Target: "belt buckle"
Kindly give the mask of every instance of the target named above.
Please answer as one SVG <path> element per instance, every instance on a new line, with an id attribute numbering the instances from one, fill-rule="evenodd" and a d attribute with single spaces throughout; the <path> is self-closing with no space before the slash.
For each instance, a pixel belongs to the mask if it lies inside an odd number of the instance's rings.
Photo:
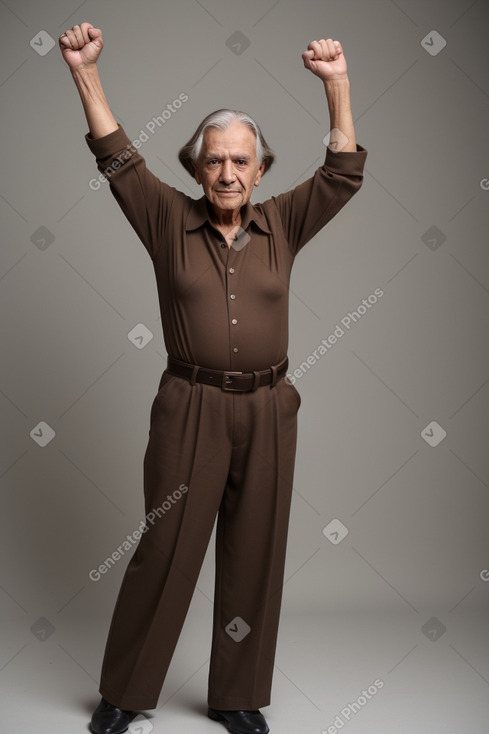
<path id="1" fill-rule="evenodd" d="M 227 391 L 240 391 L 240 387 L 234 387 L 228 385 L 232 382 L 232 375 L 242 375 L 244 372 L 232 371 L 224 371 L 223 374 L 221 385 L 222 390 Z"/>

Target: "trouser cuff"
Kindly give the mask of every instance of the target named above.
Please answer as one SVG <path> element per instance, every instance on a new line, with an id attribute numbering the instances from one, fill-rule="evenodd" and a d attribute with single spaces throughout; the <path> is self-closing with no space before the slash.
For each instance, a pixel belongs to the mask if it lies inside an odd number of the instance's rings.
<path id="1" fill-rule="evenodd" d="M 255 697 L 251 699 L 248 699 L 236 697 L 215 697 L 209 695 L 207 701 L 209 707 L 218 710 L 245 710 L 247 711 L 259 709 L 270 705 L 270 696 Z"/>
<path id="2" fill-rule="evenodd" d="M 158 698 L 153 698 L 146 696 L 121 695 L 114 691 L 104 686 L 100 686 L 99 692 L 103 698 L 113 705 L 121 709 L 133 711 L 155 709 L 158 702 Z"/>

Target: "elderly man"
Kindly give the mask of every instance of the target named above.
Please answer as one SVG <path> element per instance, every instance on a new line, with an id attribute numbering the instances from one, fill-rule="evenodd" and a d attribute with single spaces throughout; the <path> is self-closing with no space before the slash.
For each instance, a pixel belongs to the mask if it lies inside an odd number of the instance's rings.
<path id="1" fill-rule="evenodd" d="M 251 205 L 250 196 L 273 161 L 273 155 L 256 123 L 245 113 L 222 109 L 206 117 L 178 156 L 205 194 L 197 201 L 161 181 L 147 169 L 144 159 L 113 117 L 101 87 L 96 64 L 103 47 L 101 31 L 84 22 L 63 33 L 58 41 L 81 97 L 90 131 L 85 138 L 114 196 L 151 257 L 155 273 L 168 360 L 151 408 L 149 438 L 143 464 L 146 519 L 137 548 L 128 565 L 113 615 L 103 661 L 100 686 L 102 700 L 92 715 L 92 732 L 114 734 L 125 731 L 136 711 L 155 707 L 188 610 L 216 518 L 216 569 L 212 640 L 208 684 L 208 715 L 236 734 L 267 734 L 268 726 L 258 707 L 269 705 L 279 620 L 296 444 L 297 413 L 301 402 L 298 390 L 285 378 L 288 364 L 288 291 L 291 268 L 298 251 L 334 216 L 362 184 L 366 150 L 356 144 L 351 111 L 347 66 L 340 43 L 330 38 L 312 42 L 302 55 L 305 66 L 323 81 L 329 108 L 331 137 L 324 164 L 304 183 L 261 204 Z"/>

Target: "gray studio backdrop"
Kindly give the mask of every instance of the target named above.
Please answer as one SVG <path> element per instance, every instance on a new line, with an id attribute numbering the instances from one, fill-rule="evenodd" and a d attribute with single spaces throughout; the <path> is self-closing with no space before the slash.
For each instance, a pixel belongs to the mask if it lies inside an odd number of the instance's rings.
<path id="1" fill-rule="evenodd" d="M 489 503 L 489 352 L 487 345 L 489 302 L 488 212 L 489 199 L 488 4 L 483 0 L 371 0 L 232 2 L 217 0 L 74 2 L 1 2 L 2 33 L 0 86 L 2 138 L 0 309 L 1 329 L 0 602 L 5 637 L 0 653 L 4 677 L 38 641 L 56 637 L 63 650 L 96 679 L 110 614 L 130 552 L 103 574 L 91 574 L 136 530 L 143 517 L 142 462 L 149 429 L 149 412 L 166 359 L 151 260 L 99 175 L 83 136 L 88 130 L 76 89 L 58 50 L 58 35 L 76 23 L 89 21 L 103 30 L 105 46 L 98 66 L 112 112 L 132 140 L 145 132 L 141 152 L 155 175 L 196 198 L 202 192 L 177 161 L 177 151 L 206 113 L 220 107 L 241 108 L 256 117 L 278 157 L 252 201 L 285 191 L 311 175 L 324 159 L 328 117 L 321 81 L 303 68 L 301 53 L 313 38 L 330 35 L 342 41 L 349 66 L 357 141 L 369 150 L 363 188 L 341 213 L 298 254 L 293 270 L 290 299 L 290 363 L 302 401 L 283 608 L 288 613 L 371 611 L 407 614 L 417 642 L 421 629 L 431 640 L 443 636 L 461 610 L 488 611 L 489 548 L 487 526 Z M 193 601 L 210 613 L 214 576 L 212 539 Z M 85 656 L 76 639 L 98 618 L 97 651 Z M 462 653 L 483 678 L 489 677 L 487 636 L 483 653 Z M 152 120 L 182 95 L 188 99 L 159 126 Z M 306 362 L 322 342 L 327 352 Z"/>

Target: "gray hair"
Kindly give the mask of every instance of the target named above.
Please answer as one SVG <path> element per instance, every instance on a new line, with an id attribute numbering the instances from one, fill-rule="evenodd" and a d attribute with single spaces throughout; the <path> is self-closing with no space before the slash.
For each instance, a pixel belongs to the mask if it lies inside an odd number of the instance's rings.
<path id="1" fill-rule="evenodd" d="M 190 139 L 180 150 L 178 154 L 179 160 L 192 177 L 195 177 L 193 162 L 197 161 L 202 149 L 204 134 L 206 129 L 211 128 L 223 130 L 227 129 L 236 121 L 245 125 L 252 130 L 256 138 L 256 154 L 260 164 L 265 164 L 264 173 L 270 168 L 275 158 L 274 153 L 266 142 L 262 133 L 257 123 L 246 113 L 238 110 L 220 109 L 211 113 L 201 122 L 193 135 Z"/>

